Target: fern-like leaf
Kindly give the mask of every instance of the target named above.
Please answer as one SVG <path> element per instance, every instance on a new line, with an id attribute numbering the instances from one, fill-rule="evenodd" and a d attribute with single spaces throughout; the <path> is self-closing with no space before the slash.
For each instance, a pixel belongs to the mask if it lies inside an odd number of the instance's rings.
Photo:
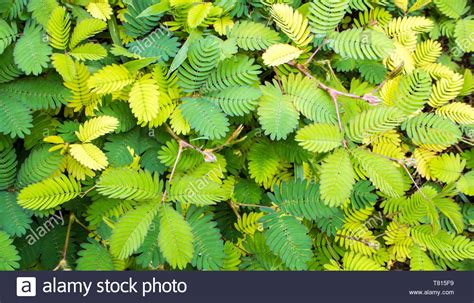
<path id="1" fill-rule="evenodd" d="M 70 147 L 70 153 L 73 158 L 86 167 L 92 170 L 103 170 L 109 165 L 106 155 L 95 145 L 91 143 L 85 143 L 83 144 L 72 144 Z"/>
<path id="2" fill-rule="evenodd" d="M 55 109 L 66 103 L 71 97 L 70 91 L 64 87 L 59 76 L 54 73 L 46 75 L 40 79 L 31 77 L 25 77 L 1 86 L 0 89 L 0 93 L 11 95 L 12 97 L 21 101 L 32 109 L 34 110 L 43 109 Z"/>
<path id="3" fill-rule="evenodd" d="M 426 72 L 420 70 L 416 70 L 412 73 L 402 78 L 398 85 L 398 88 L 395 92 L 393 99 L 393 104 L 404 113 L 408 115 L 417 111 L 423 108 L 425 103 L 427 103 L 432 91 L 431 86 L 431 80 L 429 76 Z"/>
<path id="4" fill-rule="evenodd" d="M 415 55 L 414 53 L 415 60 L 415 64 L 420 67 L 428 64 L 436 62 L 436 61 L 442 52 L 442 48 L 440 43 L 436 41 L 432 40 L 427 40 L 420 43 L 416 46 Z"/>
<path id="5" fill-rule="evenodd" d="M 433 114 L 424 113 L 409 119 L 402 124 L 402 129 L 406 131 L 408 136 L 412 139 L 413 143 L 420 145 L 420 144 L 433 145 L 449 146 L 458 142 L 462 135 L 460 129 L 452 122 L 449 119 Z"/>
<path id="6" fill-rule="evenodd" d="M 6 22 L 5 20 L 1 19 L 0 20 L 0 54 L 2 54 L 8 46 L 12 44 L 16 40 L 17 36 L 17 28 L 15 23 L 11 24 L 11 25 Z"/>
<path id="7" fill-rule="evenodd" d="M 273 140 L 285 139 L 297 126 L 298 122 L 298 114 L 290 98 L 282 93 L 280 89 L 276 85 L 271 85 L 270 83 L 266 83 L 261 89 L 263 96 L 261 97 L 258 109 L 259 121 L 263 128 L 266 135 L 270 135 Z"/>
<path id="8" fill-rule="evenodd" d="M 102 45 L 95 43 L 85 43 L 83 44 L 78 46 L 73 49 L 69 52 L 71 56 L 78 60 L 84 61 L 87 60 L 100 60 L 106 57 L 107 55 L 107 51 Z"/>
<path id="9" fill-rule="evenodd" d="M 343 204 L 345 200 L 349 198 L 354 184 L 355 182 L 353 168 L 348 153 L 342 149 L 338 149 L 330 155 L 325 158 L 325 160 L 321 166 L 321 196 L 326 205 L 332 206 L 339 206 Z"/>
<path id="10" fill-rule="evenodd" d="M 106 134 L 114 131 L 119 125 L 119 121 L 115 117 L 105 116 L 98 117 L 87 120 L 84 124 L 80 125 L 79 129 L 76 133 L 77 138 L 83 142 L 83 143 L 87 143 L 92 141 Z"/>
<path id="11" fill-rule="evenodd" d="M 188 263 L 192 261 L 194 250 L 193 244 L 194 240 L 192 229 L 188 222 L 184 220 L 183 216 L 171 207 L 165 204 L 160 210 L 159 217 L 160 215 L 160 232 L 158 238 L 158 242 L 163 255 L 169 264 L 174 268 L 183 269 Z"/>
<path id="12" fill-rule="evenodd" d="M 7 233 L 12 236 L 17 236 L 19 237 L 25 235 L 29 229 L 32 222 L 30 215 L 27 214 L 23 208 L 18 205 L 17 200 L 17 193 L 5 192 L 1 191 L 0 194 L 0 228 Z"/>
<path id="13" fill-rule="evenodd" d="M 148 122 L 153 120 L 158 115 L 159 105 L 159 97 L 160 95 L 158 86 L 155 81 L 151 76 L 144 76 L 139 80 L 134 83 L 130 92 L 130 96 L 129 101 L 132 112 L 136 118 L 140 121 Z"/>
<path id="14" fill-rule="evenodd" d="M 56 49 L 63 50 L 67 48 L 69 40 L 69 34 L 71 27 L 71 23 L 70 18 L 65 9 L 65 8 L 58 6 L 53 11 L 47 25 L 46 29 L 49 36 L 49 42 L 52 47 Z"/>
<path id="15" fill-rule="evenodd" d="M 78 252 L 79 257 L 77 261 L 76 270 L 81 271 L 108 271 L 115 270 L 112 257 L 107 249 L 101 245 L 97 243 L 85 243 L 81 245 L 82 250 Z"/>
<path id="16" fill-rule="evenodd" d="M 267 50 L 262 56 L 265 64 L 269 66 L 276 66 L 281 65 L 288 62 L 296 59 L 302 54 L 302 50 L 288 44 L 275 44 L 270 46 Z"/>
<path id="17" fill-rule="evenodd" d="M 315 34 L 317 38 L 322 37 L 326 35 L 330 32 L 334 30 L 341 21 L 344 16 L 349 4 L 350 0 L 313 0 L 310 2 L 309 11 L 310 13 L 308 17 L 311 30 Z"/>
<path id="18" fill-rule="evenodd" d="M 317 152 L 322 153 L 330 151 L 342 145 L 343 136 L 340 132 L 338 127 L 331 124 L 327 124 L 318 123 L 309 125 L 299 130 L 296 135 L 295 140 L 299 142 L 299 145 L 308 150 L 313 152 Z"/>
<path id="19" fill-rule="evenodd" d="M 62 163 L 63 157 L 59 152 L 48 152 L 49 146 L 43 145 L 32 150 L 28 157 L 24 161 L 21 166 L 18 172 L 17 181 L 17 186 L 21 188 L 33 183 L 36 183 L 42 180 L 52 176 L 59 171 Z"/>
<path id="20" fill-rule="evenodd" d="M 388 107 L 378 106 L 362 112 L 352 118 L 346 126 L 346 130 L 352 141 L 361 142 L 372 135 L 393 129 L 401 124 L 405 120 L 405 116 L 399 109 L 392 107 Z"/>
<path id="21" fill-rule="evenodd" d="M 107 28 L 106 22 L 96 19 L 92 19 L 88 18 L 90 19 L 85 19 L 79 22 L 74 29 L 70 39 L 69 46 L 72 49 L 76 47 L 80 43 L 85 40 L 101 32 Z"/>
<path id="22" fill-rule="evenodd" d="M 205 95 L 204 98 L 218 104 L 221 109 L 227 114 L 233 116 L 242 116 L 249 113 L 254 110 L 262 93 L 258 88 L 247 86 L 240 86 L 236 87 L 230 87 L 220 91 L 211 92 Z"/>
<path id="23" fill-rule="evenodd" d="M 20 266 L 19 262 L 21 258 L 16 248 L 13 244 L 13 240 L 9 238 L 8 234 L 3 231 L 0 231 L 0 271 L 12 271 L 18 269 Z"/>
<path id="24" fill-rule="evenodd" d="M 384 271 L 385 269 L 381 266 L 374 260 L 362 254 L 351 251 L 345 253 L 342 260 L 343 266 L 342 270 L 346 271 Z M 341 270 L 341 269 L 334 260 L 331 264 L 324 265 L 327 270 Z"/>
<path id="25" fill-rule="evenodd" d="M 224 90 L 228 88 L 255 84 L 259 82 L 258 76 L 260 73 L 260 66 L 255 64 L 255 60 L 246 56 L 239 56 L 241 55 L 224 60 L 215 68 L 209 75 L 201 90 L 204 92 Z"/>
<path id="26" fill-rule="evenodd" d="M 112 235 L 110 239 L 110 252 L 116 257 L 120 259 L 125 259 L 134 253 L 140 247 L 144 240 L 152 222 L 158 211 L 159 204 L 155 203 L 147 203 L 139 206 L 135 209 L 128 212 L 118 220 L 112 231 Z"/>
<path id="27" fill-rule="evenodd" d="M 216 139 L 223 138 L 229 130 L 229 122 L 225 114 L 218 106 L 207 100 L 202 98 L 195 99 L 193 98 L 186 98 L 180 108 L 183 117 L 189 122 L 190 126 L 203 136 L 207 136 L 211 139 Z"/>
<path id="28" fill-rule="evenodd" d="M 105 21 L 107 21 L 113 13 L 113 11 L 110 5 L 108 0 L 91 0 L 87 6 L 87 11 L 95 18 Z"/>
<path id="29" fill-rule="evenodd" d="M 383 33 L 374 30 L 361 28 L 359 29 L 352 29 L 343 31 L 338 34 L 334 34 L 331 36 L 330 45 L 334 50 L 334 51 L 342 56 L 358 60 L 377 60 L 386 58 L 394 49 L 394 45 L 391 39 L 390 39 Z"/>
<path id="30" fill-rule="evenodd" d="M 31 25 L 25 28 L 23 35 L 17 42 L 14 51 L 15 62 L 18 66 L 25 74 L 30 75 L 30 74 L 37 75 L 41 74 L 42 72 L 48 65 L 52 51 L 51 47 L 44 42 L 42 29 L 38 26 Z"/>
<path id="31" fill-rule="evenodd" d="M 331 97 L 323 90 L 317 87 L 318 84 L 316 80 L 304 77 L 300 74 L 291 74 L 286 77 L 282 77 L 282 88 L 286 95 L 290 97 L 295 107 L 301 114 L 315 122 L 326 123 L 337 123 L 336 111 Z"/>
<path id="32" fill-rule="evenodd" d="M 0 119 L 2 122 L 0 125 L 0 133 L 9 135 L 13 138 L 17 136 L 23 139 L 27 135 L 31 133 L 30 129 L 33 125 L 32 122 L 33 118 L 32 117 L 31 110 L 22 102 L 15 100 L 7 101 L 7 95 L 0 96 Z"/>
<path id="33" fill-rule="evenodd" d="M 283 261 L 290 269 L 299 270 L 307 269 L 307 263 L 311 258 L 311 238 L 307 235 L 308 231 L 305 226 L 301 224 L 298 220 L 291 216 L 276 213 L 272 214 L 268 214 L 261 219 L 265 228 L 265 239 L 272 252 L 281 257 Z"/>
<path id="34" fill-rule="evenodd" d="M 460 176 L 465 166 L 466 161 L 461 159 L 459 155 L 445 153 L 437 157 L 431 159 L 428 163 L 432 177 L 437 179 L 442 182 L 449 183 L 455 182 Z"/>
<path id="35" fill-rule="evenodd" d="M 233 26 L 232 30 L 227 37 L 235 39 L 239 47 L 245 50 L 260 50 L 265 49 L 274 44 L 281 42 L 277 32 L 267 27 L 263 24 L 254 22 L 247 21 L 243 21 L 238 23 Z"/>
<path id="36" fill-rule="evenodd" d="M 125 87 L 133 82 L 133 78 L 127 69 L 122 65 L 117 65 L 113 64 L 105 67 L 91 76 L 88 80 L 88 85 L 91 90 L 95 93 L 100 94 L 106 94 L 118 91 Z"/>
<path id="37" fill-rule="evenodd" d="M 0 190 L 6 190 L 10 188 L 14 183 L 17 171 L 17 165 L 18 163 L 17 158 L 16 151 L 13 145 L 9 145 L 4 148 L 0 148 Z"/>
<path id="38" fill-rule="evenodd" d="M 220 54 L 220 47 L 219 42 L 214 36 L 208 36 L 208 37 L 200 39 L 189 48 L 188 55 L 188 59 L 179 67 L 178 72 L 179 84 L 185 91 L 190 92 L 197 90 L 206 82 L 208 76 L 217 65 Z"/>
<path id="39" fill-rule="evenodd" d="M 453 102 L 448 104 L 437 109 L 436 112 L 438 114 L 448 118 L 452 121 L 459 124 L 469 125 L 474 123 L 474 108 L 470 105 L 465 103 L 457 102 Z"/>
<path id="40" fill-rule="evenodd" d="M 129 168 L 110 168 L 103 172 L 101 178 L 97 181 L 98 192 L 110 198 L 127 199 L 142 201 L 160 198 L 162 186 L 156 175 L 152 176 L 148 171 L 136 171 Z"/>
<path id="41" fill-rule="evenodd" d="M 363 149 L 352 149 L 351 153 L 364 170 L 373 184 L 385 194 L 392 197 L 398 197 L 403 195 L 405 189 L 403 176 L 400 170 L 389 160 Z"/>
<path id="42" fill-rule="evenodd" d="M 447 78 L 440 79 L 437 83 L 433 85 L 433 91 L 431 96 L 429 100 L 429 105 L 433 107 L 439 107 L 444 105 L 458 96 L 462 89 L 464 83 L 463 76 L 460 74 L 455 73 L 451 77 Z"/>
<path id="43" fill-rule="evenodd" d="M 18 196 L 18 204 L 24 208 L 36 210 L 41 210 L 50 209 L 62 204 L 78 196 L 81 191 L 81 184 L 75 180 L 64 175 L 59 175 L 61 176 L 49 178 L 39 182 L 30 185 L 21 190 Z"/>
<path id="44" fill-rule="evenodd" d="M 274 20 L 278 26 L 297 46 L 301 48 L 309 44 L 313 38 L 310 34 L 310 32 L 307 19 L 297 11 L 294 11 L 292 7 L 286 4 L 274 4 L 271 8 L 271 15 Z"/>
<path id="45" fill-rule="evenodd" d="M 249 162 L 248 166 L 251 178 L 254 178 L 257 183 L 265 183 L 275 175 L 278 171 L 279 157 L 274 153 L 268 153 L 267 150 L 269 144 L 261 143 L 255 143 L 250 149 L 248 156 Z"/>
<path id="46" fill-rule="evenodd" d="M 201 270 L 218 270 L 223 266 L 224 258 L 224 244 L 221 238 L 220 232 L 215 221 L 212 221 L 212 215 L 204 213 L 204 208 L 193 208 L 187 211 L 186 219 L 192 229 L 194 240 L 193 242 L 194 246 L 194 254 L 191 264 Z"/>
<path id="47" fill-rule="evenodd" d="M 442 13 L 448 17 L 455 19 L 457 19 L 461 17 L 469 8 L 467 5 L 467 0 L 450 1 L 448 0 L 436 0 L 432 1 L 436 4 L 436 6 L 440 11 Z"/>

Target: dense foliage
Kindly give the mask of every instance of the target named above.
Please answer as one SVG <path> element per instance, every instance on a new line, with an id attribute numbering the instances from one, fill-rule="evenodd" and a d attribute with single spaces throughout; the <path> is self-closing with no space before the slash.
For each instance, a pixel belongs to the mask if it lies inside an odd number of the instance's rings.
<path id="1" fill-rule="evenodd" d="M 209 2 L 198 0 L 0 0 L 0 270 L 116 270 L 135 269 L 262 270 L 472 270 L 474 208 L 471 201 L 474 191 L 474 108 L 470 104 L 474 83 L 471 70 L 474 46 L 474 22 L 467 0 L 221 0 Z"/>

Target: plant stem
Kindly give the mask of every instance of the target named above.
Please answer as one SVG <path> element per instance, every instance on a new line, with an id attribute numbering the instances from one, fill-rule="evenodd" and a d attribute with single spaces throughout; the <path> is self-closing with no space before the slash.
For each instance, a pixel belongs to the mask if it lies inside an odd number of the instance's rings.
<path id="1" fill-rule="evenodd" d="M 217 147 L 209 150 L 207 151 L 214 152 L 218 151 L 224 148 L 240 142 L 246 138 L 246 137 L 240 138 L 242 139 L 236 140 L 236 139 L 242 131 L 244 127 L 241 123 L 226 141 L 225 143 L 220 146 Z"/>
<path id="2" fill-rule="evenodd" d="M 93 186 L 80 195 L 81 198 L 85 197 L 86 195 L 97 187 L 97 185 L 95 185 Z"/>
<path id="3" fill-rule="evenodd" d="M 413 177 L 413 176 L 404 162 L 406 160 L 402 159 L 398 159 L 382 155 L 379 155 L 389 160 L 397 162 L 397 163 L 403 167 L 406 172 L 416 188 L 419 191 L 423 198 L 428 199 L 421 190 L 421 189 Z"/>
<path id="4" fill-rule="evenodd" d="M 71 232 L 72 225 L 75 219 L 75 217 L 74 213 L 71 213 L 69 219 L 64 247 L 63 249 L 62 258 L 58 264 L 53 270 L 54 271 L 58 271 L 56 270 L 67 268 L 67 253 L 69 245 Z"/>
<path id="5" fill-rule="evenodd" d="M 215 162 L 217 157 L 213 154 L 212 150 L 203 150 L 202 148 L 195 146 L 192 144 L 179 137 L 168 125 L 164 125 L 166 126 L 166 130 L 178 143 L 178 144 L 184 148 L 189 148 L 193 149 L 202 154 L 206 161 L 209 162 Z"/>
<path id="6" fill-rule="evenodd" d="M 308 65 L 314 57 L 328 41 L 326 38 L 325 40 L 323 40 L 321 44 L 318 47 L 306 61 L 304 64 L 304 65 Z"/>
<path id="7" fill-rule="evenodd" d="M 381 100 L 377 97 L 369 93 L 362 96 L 357 95 L 340 91 L 333 88 L 329 87 L 322 83 L 319 83 L 318 86 L 323 89 L 327 91 L 328 93 L 332 95 L 350 97 L 350 98 L 359 99 L 366 101 L 371 105 L 375 105 L 381 102 Z M 293 66 L 306 76 L 311 79 L 314 79 L 314 76 L 312 76 L 308 69 L 304 65 L 293 62 L 295 61 L 290 61 L 288 64 L 291 66 Z"/>
<path id="8" fill-rule="evenodd" d="M 273 210 L 273 208 L 268 206 L 253 204 L 239 203 L 237 203 L 234 205 L 248 207 L 252 207 L 265 208 Z"/>
<path id="9" fill-rule="evenodd" d="M 236 207 L 235 208 L 235 204 L 231 201 L 228 201 L 228 203 L 234 213 L 239 220 L 241 217 Z"/>
<path id="10" fill-rule="evenodd" d="M 343 133 L 343 128 L 340 113 L 338 101 L 337 96 L 337 94 L 332 91 L 331 93 L 330 91 L 330 95 L 333 101 L 336 111 L 336 113 L 338 121 L 339 128 L 341 133 Z M 345 139 L 344 138 L 342 142 L 344 147 L 347 148 L 347 143 Z"/>

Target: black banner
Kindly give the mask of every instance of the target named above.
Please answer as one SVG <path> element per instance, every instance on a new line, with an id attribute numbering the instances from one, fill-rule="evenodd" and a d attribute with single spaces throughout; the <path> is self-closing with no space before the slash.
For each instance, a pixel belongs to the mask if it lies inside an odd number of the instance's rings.
<path id="1" fill-rule="evenodd" d="M 304 300 L 308 302 L 381 302 L 386 303 L 395 302 L 399 303 L 418 302 L 474 302 L 474 272 L 286 272 L 156 272 L 0 272 L 0 303 L 26 302 L 39 303 L 70 302 L 99 302 L 104 303 L 106 299 L 114 302 L 273 302 L 286 302 L 290 299 Z"/>

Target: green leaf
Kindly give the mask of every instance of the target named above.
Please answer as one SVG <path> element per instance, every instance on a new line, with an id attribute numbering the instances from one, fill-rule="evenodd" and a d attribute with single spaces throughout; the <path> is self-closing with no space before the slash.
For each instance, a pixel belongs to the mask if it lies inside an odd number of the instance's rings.
<path id="1" fill-rule="evenodd" d="M 157 175 L 152 176 L 151 172 L 140 170 L 135 170 L 128 168 L 110 168 L 103 172 L 97 183 L 97 191 L 102 194 L 111 198 L 130 199 L 141 201 L 145 201 L 153 199 L 158 199 L 161 195 L 162 185 L 159 180 Z"/>
<path id="2" fill-rule="evenodd" d="M 261 86 L 262 95 L 257 112 L 259 117 L 259 121 L 265 131 L 265 135 L 269 135 L 272 140 L 278 140 L 287 138 L 288 135 L 295 130 L 298 124 L 298 114 L 289 96 L 283 94 L 276 84 L 267 83 L 263 86 Z"/>
<path id="3" fill-rule="evenodd" d="M 274 44 L 278 43 L 280 39 L 277 32 L 267 27 L 263 24 L 254 22 L 247 21 L 243 21 L 234 25 L 231 32 L 228 35 L 229 38 L 234 38 L 236 41 L 239 47 L 245 50 L 260 50 L 265 49 Z"/>
<path id="4" fill-rule="evenodd" d="M 308 235 L 308 229 L 292 216 L 282 215 L 276 213 L 264 216 L 260 221 L 264 223 L 265 231 L 264 233 L 266 241 L 272 252 L 281 257 L 283 261 L 290 269 L 297 270 L 302 270 L 307 269 L 307 263 L 311 258 L 312 255 L 311 250 L 311 239 Z"/>
<path id="5" fill-rule="evenodd" d="M 1 19 L 0 20 L 0 54 L 2 54 L 9 45 L 16 41 L 17 35 L 17 28 L 15 23 L 11 24 L 11 25 L 6 22 L 5 20 Z"/>
<path id="6" fill-rule="evenodd" d="M 71 177 L 68 177 L 64 175 L 55 176 L 30 185 L 21 190 L 18 196 L 18 204 L 24 208 L 36 210 L 41 210 L 50 209 L 62 204 L 75 198 L 81 193 L 81 184 Z"/>
<path id="7" fill-rule="evenodd" d="M 180 107 L 183 117 L 188 121 L 192 128 L 198 132 L 201 136 L 205 136 L 211 139 L 219 139 L 224 137 L 229 129 L 229 121 L 225 114 L 218 106 L 203 98 L 184 98 L 184 102 Z"/>
<path id="8" fill-rule="evenodd" d="M 9 238 L 8 234 L 3 231 L 0 231 L 0 271 L 12 271 L 18 269 L 20 266 L 19 262 L 21 258 L 20 257 L 17 250 L 13 244 L 13 240 Z"/>
<path id="9" fill-rule="evenodd" d="M 110 271 L 115 269 L 114 266 L 112 257 L 106 248 L 101 245 L 97 243 L 85 243 L 80 246 L 84 249 L 78 252 L 79 257 L 77 261 L 76 270 L 81 271 Z"/>
<path id="10" fill-rule="evenodd" d="M 25 28 L 23 35 L 17 42 L 14 51 L 15 62 L 18 66 L 25 74 L 30 75 L 30 74 L 37 75 L 41 74 L 48 65 L 52 51 L 51 47 L 47 44 L 43 38 L 44 33 L 39 26 L 31 25 Z"/>
<path id="11" fill-rule="evenodd" d="M 191 264 L 201 270 L 218 270 L 223 266 L 224 258 L 224 244 L 221 238 L 222 237 L 211 214 L 205 214 L 205 208 L 198 208 L 192 207 L 187 213 L 186 220 L 191 226 L 194 237 L 194 255 Z"/>
<path id="12" fill-rule="evenodd" d="M 158 238 L 158 242 L 163 255 L 169 264 L 174 268 L 183 269 L 192 260 L 194 252 L 193 241 L 193 234 L 191 226 L 184 220 L 183 216 L 171 207 L 165 204 L 160 210 L 160 232 Z"/>
<path id="13" fill-rule="evenodd" d="M 299 130 L 296 135 L 295 140 L 300 143 L 298 144 L 309 151 L 322 153 L 330 151 L 342 145 L 343 136 L 338 127 L 335 125 L 319 123 L 314 123 L 316 124 L 309 125 Z"/>
<path id="14" fill-rule="evenodd" d="M 398 197 L 403 195 L 405 187 L 404 180 L 401 170 L 393 165 L 396 165 L 389 160 L 364 149 L 352 149 L 351 154 L 359 164 L 368 176 L 372 183 L 385 194 L 391 197 Z"/>
<path id="15" fill-rule="evenodd" d="M 343 149 L 338 149 L 324 159 L 325 160 L 321 166 L 321 173 L 320 177 L 321 181 L 321 196 L 326 205 L 333 206 L 340 206 L 349 198 L 355 181 L 353 168 L 347 151 Z"/>
<path id="16" fill-rule="evenodd" d="M 350 29 L 332 35 L 329 44 L 334 51 L 344 57 L 348 57 L 357 60 L 378 60 L 386 58 L 394 49 L 393 41 L 383 33 L 374 30 L 358 28 L 360 29 Z"/>
<path id="17" fill-rule="evenodd" d="M 0 192 L 0 228 L 7 233 L 12 236 L 22 236 L 26 234 L 32 222 L 30 215 L 26 214 L 25 210 L 20 207 L 17 203 L 17 194 L 8 192 Z"/>
<path id="18" fill-rule="evenodd" d="M 142 244 L 150 227 L 152 222 L 158 211 L 159 207 L 159 203 L 149 202 L 151 203 L 146 203 L 139 206 L 135 209 L 128 212 L 120 218 L 113 229 L 111 238 L 110 239 L 110 252 L 116 257 L 120 259 L 124 259 L 130 256 L 137 251 L 137 250 Z"/>

